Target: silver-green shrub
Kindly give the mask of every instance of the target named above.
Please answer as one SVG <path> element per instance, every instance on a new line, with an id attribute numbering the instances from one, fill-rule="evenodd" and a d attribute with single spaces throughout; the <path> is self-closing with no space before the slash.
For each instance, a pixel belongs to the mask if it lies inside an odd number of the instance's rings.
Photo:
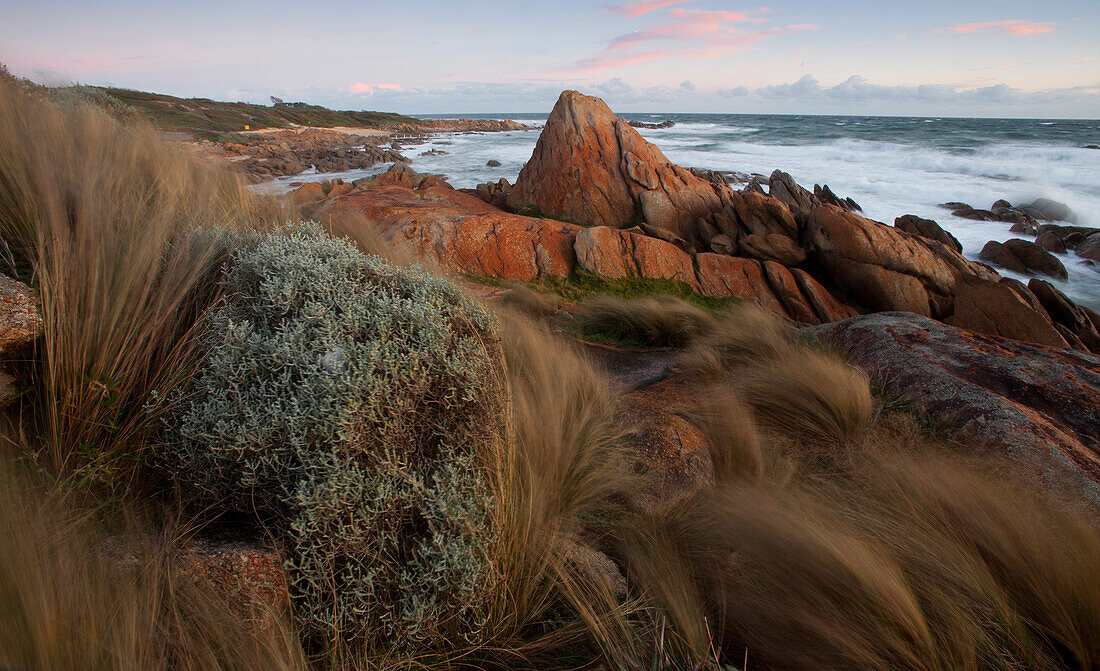
<path id="1" fill-rule="evenodd" d="M 299 622 L 309 631 L 326 636 L 357 634 L 383 645 L 417 646 L 457 635 L 476 636 L 494 580 L 492 555 L 497 537 L 486 453 L 499 434 L 502 419 L 495 320 L 448 282 L 362 254 L 345 241 L 333 239 L 311 224 L 247 240 L 232 258 L 224 279 L 228 300 L 211 318 L 209 353 L 167 422 L 166 463 L 183 490 L 203 504 L 227 503 L 238 511 L 257 515 L 286 535 L 288 572 Z"/>

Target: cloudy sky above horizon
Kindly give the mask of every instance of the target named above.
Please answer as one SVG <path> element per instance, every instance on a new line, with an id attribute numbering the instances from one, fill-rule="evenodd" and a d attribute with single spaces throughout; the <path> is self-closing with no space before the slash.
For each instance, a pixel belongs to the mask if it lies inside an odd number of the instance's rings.
<path id="1" fill-rule="evenodd" d="M 271 95 L 347 109 L 372 109 L 414 113 L 491 113 L 548 112 L 560 91 L 570 87 L 603 97 L 619 112 L 862 114 L 1100 118 L 1100 0 L 970 0 L 856 0 L 828 3 L 817 0 L 621 0 L 604 4 L 574 0 L 545 3 L 421 1 L 414 4 L 391 2 L 319 3 L 126 0 L 0 0 L 0 61 L 17 74 L 42 82 L 112 85 L 184 96 L 267 103 Z"/>

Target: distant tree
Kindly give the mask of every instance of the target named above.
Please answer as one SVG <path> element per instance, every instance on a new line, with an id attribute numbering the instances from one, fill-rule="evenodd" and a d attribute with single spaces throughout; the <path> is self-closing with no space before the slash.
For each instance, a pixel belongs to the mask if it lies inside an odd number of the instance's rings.
<path id="1" fill-rule="evenodd" d="M 283 100 L 275 96 L 270 96 L 270 99 L 273 105 L 274 106 L 278 106 L 283 105 L 285 104 Z"/>

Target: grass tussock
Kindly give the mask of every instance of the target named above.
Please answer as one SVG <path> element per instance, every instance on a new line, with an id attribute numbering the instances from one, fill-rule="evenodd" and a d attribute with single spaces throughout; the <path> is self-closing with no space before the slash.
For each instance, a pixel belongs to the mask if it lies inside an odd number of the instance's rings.
<path id="1" fill-rule="evenodd" d="M 873 407 L 867 375 L 831 355 L 820 352 L 803 350 L 752 368 L 738 383 L 742 395 L 761 420 L 790 434 L 801 435 L 818 442 L 830 441 L 837 444 L 856 443 L 871 420 Z"/>
<path id="2" fill-rule="evenodd" d="M 114 536 L 132 539 L 125 552 L 110 552 L 102 534 L 99 512 L 52 493 L 45 493 L 13 477 L 5 465 L 0 476 L 0 667 L 11 669 L 80 669 L 112 671 L 229 670 L 303 671 L 309 668 L 286 612 L 251 604 L 246 612 L 215 585 L 186 569 L 178 560 L 179 541 L 168 533 L 149 535 L 142 524 L 115 521 L 109 526 Z"/>
<path id="3" fill-rule="evenodd" d="M 831 354 L 768 328 L 750 314 L 745 329 L 732 324 L 710 341 L 712 347 L 730 343 L 720 352 L 692 352 L 693 361 L 721 362 L 725 372 L 701 417 L 715 469 L 715 486 L 699 490 L 687 504 L 639 518 L 623 549 L 635 585 L 653 601 L 676 630 L 683 664 L 707 664 L 716 645 L 725 660 L 769 669 L 1084 669 L 1096 666 L 1100 647 L 1095 636 L 1100 616 L 1100 535 L 1091 520 L 1032 495 L 1034 487 L 950 457 L 915 425 L 888 414 L 873 415 L 868 380 Z M 844 455 L 824 469 L 814 468 L 822 444 Z M 758 431 L 745 406 L 767 431 Z"/>
<path id="4" fill-rule="evenodd" d="M 581 306 L 581 312 L 572 324 L 581 338 L 596 339 L 621 345 L 651 347 L 684 347 L 713 326 L 714 315 L 682 299 L 670 296 L 659 296 L 628 301 L 606 296 L 598 296 L 586 300 Z"/>
<path id="5" fill-rule="evenodd" d="M 93 105 L 75 99 L 60 103 L 22 95 L 9 84 L 0 83 L 0 236 L 12 251 L 19 274 L 39 291 L 45 334 L 37 354 L 33 426 L 28 434 L 45 438 L 33 456 L 43 465 L 59 471 L 80 471 L 83 478 L 114 485 L 128 480 L 150 457 L 141 448 L 149 427 L 148 402 L 165 395 L 186 377 L 198 353 L 192 330 L 198 316 L 217 299 L 216 270 L 227 251 L 226 231 L 258 223 L 275 212 L 251 197 L 233 174 L 181 153 L 159 141 L 151 127 L 121 124 Z"/>
<path id="6" fill-rule="evenodd" d="M 606 575 L 590 563 L 578 562 L 570 548 L 590 540 L 593 520 L 606 511 L 614 496 L 630 484 L 617 453 L 622 430 L 614 423 L 612 402 L 602 378 L 575 349 L 524 318 L 504 316 L 502 323 L 507 389 L 510 397 L 509 440 L 501 454 L 499 492 L 502 514 L 501 565 L 506 587 L 493 617 L 499 629 L 513 636 L 525 631 L 528 642 L 519 646 L 519 653 L 536 656 L 561 650 L 562 645 L 594 644 L 624 669 L 635 656 L 623 610 Z M 547 630 L 544 623 L 556 612 L 564 612 L 579 625 Z"/>
<path id="7" fill-rule="evenodd" d="M 560 308 L 560 302 L 552 297 L 534 290 L 525 285 L 519 284 L 501 294 L 500 303 L 507 308 L 534 319 L 546 319 L 557 313 Z"/>

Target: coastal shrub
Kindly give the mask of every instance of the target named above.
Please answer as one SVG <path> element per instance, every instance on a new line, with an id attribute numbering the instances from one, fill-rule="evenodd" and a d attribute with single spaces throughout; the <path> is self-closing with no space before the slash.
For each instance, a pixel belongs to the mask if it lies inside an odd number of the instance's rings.
<path id="1" fill-rule="evenodd" d="M 207 353 L 186 392 L 177 398 L 166 431 L 165 463 L 194 502 L 254 513 L 284 533 L 291 589 L 297 600 L 297 619 L 306 631 L 330 637 L 361 634 L 373 644 L 407 649 L 448 640 L 474 640 L 485 621 L 485 603 L 494 590 L 493 554 L 498 532 L 493 506 L 494 480 L 488 469 L 502 419 L 495 320 L 446 281 L 360 253 L 348 241 L 332 239 L 312 224 L 249 239 L 233 256 L 223 283 L 228 299 L 208 320 Z"/>

